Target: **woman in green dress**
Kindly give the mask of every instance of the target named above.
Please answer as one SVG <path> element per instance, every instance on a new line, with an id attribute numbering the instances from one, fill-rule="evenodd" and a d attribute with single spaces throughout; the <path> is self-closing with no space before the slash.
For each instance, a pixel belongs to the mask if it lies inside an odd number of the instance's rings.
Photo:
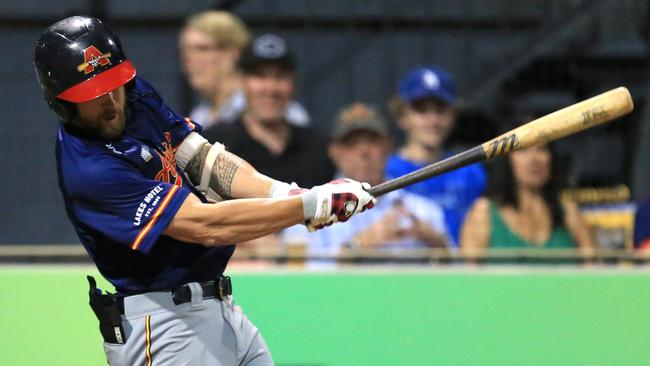
<path id="1" fill-rule="evenodd" d="M 550 145 L 512 152 L 509 156 L 497 161 L 491 174 L 486 196 L 476 200 L 466 217 L 461 233 L 461 247 L 466 255 L 479 255 L 486 248 L 581 248 L 585 254 L 591 253 L 594 247 L 592 235 L 575 202 L 559 197 L 559 174 L 555 160 L 555 153 Z"/>

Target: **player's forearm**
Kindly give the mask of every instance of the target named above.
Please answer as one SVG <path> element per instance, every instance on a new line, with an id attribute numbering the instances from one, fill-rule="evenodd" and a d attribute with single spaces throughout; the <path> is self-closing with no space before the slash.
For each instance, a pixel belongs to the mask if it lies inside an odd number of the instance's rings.
<path id="1" fill-rule="evenodd" d="M 303 203 L 300 197 L 295 197 L 279 199 L 241 199 L 221 202 L 216 204 L 202 204 L 194 197 L 185 202 L 164 234 L 166 234 L 180 240 L 208 245 L 226 245 L 250 240 L 261 237 L 304 221 Z"/>
<path id="2" fill-rule="evenodd" d="M 186 169 L 188 176 L 195 185 L 199 186 L 202 178 L 204 174 L 209 174 L 208 185 L 211 193 L 207 196 L 217 196 L 220 198 L 210 197 L 216 201 L 233 198 L 258 198 L 269 197 L 272 186 L 276 181 L 258 172 L 247 162 L 233 154 L 225 150 L 220 151 L 211 167 L 206 167 L 205 161 L 212 145 L 206 144 L 201 148 L 201 152 L 195 155 L 194 159 L 189 162 Z M 208 173 L 204 172 L 205 169 L 210 169 Z"/>

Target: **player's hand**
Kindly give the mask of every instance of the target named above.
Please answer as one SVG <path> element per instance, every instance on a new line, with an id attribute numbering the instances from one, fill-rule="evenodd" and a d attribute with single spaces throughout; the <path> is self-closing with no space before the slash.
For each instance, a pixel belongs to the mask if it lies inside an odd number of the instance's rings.
<path id="1" fill-rule="evenodd" d="M 310 191 L 303 195 L 303 203 L 308 230 L 313 231 L 337 222 L 344 222 L 357 213 L 362 212 L 373 207 L 377 200 L 366 191 L 371 186 L 367 183 L 362 183 L 347 178 L 335 180 L 323 185 L 313 187 Z"/>

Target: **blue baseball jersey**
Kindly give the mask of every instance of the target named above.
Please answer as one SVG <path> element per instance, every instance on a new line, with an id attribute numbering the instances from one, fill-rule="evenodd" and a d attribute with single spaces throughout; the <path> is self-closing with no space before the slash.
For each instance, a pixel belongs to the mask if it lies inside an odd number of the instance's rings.
<path id="1" fill-rule="evenodd" d="M 205 200 L 176 166 L 175 151 L 189 133 L 193 131 L 200 132 L 200 125 L 171 111 L 155 90 L 143 80 L 136 77 L 133 86 L 127 89 L 126 116 L 125 131 L 121 137 L 112 141 L 96 139 L 75 131 L 73 127 L 59 124 L 56 151 L 59 182 L 68 215 L 82 243 L 104 277 L 114 285 L 119 294 L 128 295 L 172 288 L 184 282 L 213 280 L 222 274 L 234 250 L 234 246 L 207 247 L 199 244 L 183 242 L 162 234 L 183 202 L 192 193 Z"/>
<path id="2" fill-rule="evenodd" d="M 454 242 L 454 246 L 458 246 L 460 232 L 465 216 L 475 199 L 481 196 L 486 187 L 487 179 L 484 168 L 479 164 L 473 164 L 436 177 L 405 187 L 406 190 L 423 196 L 433 200 L 443 208 L 447 230 Z M 424 167 L 427 163 L 409 161 L 394 153 L 389 158 L 386 168 L 386 175 L 390 178 L 395 178 Z M 451 154 L 445 153 L 443 158 L 448 158 Z"/>

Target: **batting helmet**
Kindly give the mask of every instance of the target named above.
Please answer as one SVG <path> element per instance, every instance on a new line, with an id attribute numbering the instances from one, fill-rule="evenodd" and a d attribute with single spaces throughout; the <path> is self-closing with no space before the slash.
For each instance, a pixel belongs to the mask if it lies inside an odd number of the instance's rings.
<path id="1" fill-rule="evenodd" d="M 57 22 L 44 31 L 36 43 L 34 63 L 37 76 L 43 90 L 46 102 L 62 121 L 67 122 L 74 116 L 75 110 L 71 103 L 79 103 L 92 100 L 108 93 L 132 80 L 136 73 L 134 66 L 126 57 L 117 36 L 99 19 L 83 16 L 73 16 Z"/>

